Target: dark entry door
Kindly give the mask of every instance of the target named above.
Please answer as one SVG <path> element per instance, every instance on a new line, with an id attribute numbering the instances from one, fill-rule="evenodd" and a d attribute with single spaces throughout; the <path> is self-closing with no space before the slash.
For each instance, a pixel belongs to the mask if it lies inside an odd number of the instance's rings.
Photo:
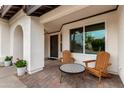
<path id="1" fill-rule="evenodd" d="M 54 36 L 50 36 L 50 57 L 58 57 L 58 35 L 52 35 Z"/>

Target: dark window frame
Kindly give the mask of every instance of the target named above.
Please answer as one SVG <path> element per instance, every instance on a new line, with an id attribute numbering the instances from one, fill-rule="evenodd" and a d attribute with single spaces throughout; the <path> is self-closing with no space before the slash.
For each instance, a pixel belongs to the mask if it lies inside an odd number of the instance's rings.
<path id="1" fill-rule="evenodd" d="M 91 25 L 85 25 L 85 41 L 84 42 L 85 42 L 84 48 L 85 48 L 85 54 L 96 54 L 98 51 L 96 51 L 96 53 L 93 53 L 93 52 L 88 52 L 86 51 L 86 34 L 87 32 L 94 32 L 95 31 L 95 32 L 99 30 L 105 30 L 105 33 L 106 33 L 106 27 L 105 27 L 105 22 L 100 22 L 101 23 L 91 24 Z M 106 42 L 105 41 L 106 41 L 106 34 L 104 34 L 104 42 L 103 43 L 104 43 L 104 49 L 100 51 L 105 51 L 106 50 Z M 99 38 L 100 41 L 103 40 Z M 88 27 L 91 27 L 91 28 L 88 28 Z M 96 27 L 99 27 L 99 28 L 96 28 Z M 98 39 L 96 39 L 98 41 Z M 101 46 L 103 48 L 103 47 Z M 93 29 L 93 30 L 92 29 Z M 88 31 L 89 30 L 89 31 Z M 96 41 L 95 42 L 96 42 Z M 103 44 L 102 44 L 103 45 Z M 98 46 L 98 45 L 97 46 Z M 90 51 L 91 51 L 91 50 Z M 95 51 L 94 52 L 95 52 Z"/>
<path id="2" fill-rule="evenodd" d="M 73 52 L 71 49 L 71 31 L 74 31 L 75 29 L 75 31 L 79 29 L 82 30 L 82 34 L 83 38 L 81 39 L 84 39 L 84 34 L 83 36 L 84 30 L 83 32 L 83 27 L 78 27 L 76 28 L 70 29 L 69 33 L 70 39 L 70 52 L 75 53 L 83 53 L 83 45 L 82 48 L 82 52 Z M 83 42 L 82 41 L 82 43 L 83 43 Z"/>
<path id="3" fill-rule="evenodd" d="M 106 25 L 105 24 L 107 23 L 103 22 L 98 22 L 100 23 L 96 23 L 88 25 L 84 25 L 84 26 L 71 29 L 70 29 L 69 33 L 70 39 L 69 43 L 70 41 L 70 51 L 73 53 L 77 53 L 90 54 L 94 54 L 92 53 L 86 53 L 86 50 L 85 43 L 86 45 L 85 41 L 84 37 L 85 39 L 86 28 L 87 26 L 91 26 L 91 27 L 95 25 L 97 26 L 98 25 L 104 24 L 104 28 L 106 34 L 106 31 Z M 82 29 L 83 38 L 83 42 L 82 45 L 83 43 L 82 47 L 83 45 L 82 52 L 73 52 L 71 49 L 71 31 L 75 30 L 76 31 L 78 29 Z M 104 51 L 106 51 L 106 35 L 105 33 L 104 47 L 105 47 Z M 98 29 L 99 29 L 99 28 L 98 27 Z"/>

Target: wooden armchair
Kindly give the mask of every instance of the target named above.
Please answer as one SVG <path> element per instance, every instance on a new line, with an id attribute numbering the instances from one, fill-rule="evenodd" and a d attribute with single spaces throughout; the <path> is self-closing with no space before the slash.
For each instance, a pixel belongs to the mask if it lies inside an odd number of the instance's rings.
<path id="1" fill-rule="evenodd" d="M 72 56 L 70 52 L 71 51 L 65 50 L 64 50 L 62 54 L 64 55 L 62 56 L 64 57 L 60 58 L 60 63 L 61 61 L 63 65 L 64 64 L 74 63 L 75 60 Z"/>
<path id="2" fill-rule="evenodd" d="M 88 72 L 98 77 L 99 77 L 99 84 L 101 82 L 101 78 L 104 77 L 108 77 L 109 74 L 107 73 L 107 69 L 109 65 L 110 67 L 111 63 L 109 63 L 110 54 L 106 52 L 99 52 L 97 55 L 97 59 L 96 60 L 92 60 L 82 61 L 84 62 L 86 66 L 86 70 L 85 73 L 89 73 Z M 96 62 L 96 64 L 94 68 L 88 67 L 88 63 L 92 63 L 90 62 Z"/>

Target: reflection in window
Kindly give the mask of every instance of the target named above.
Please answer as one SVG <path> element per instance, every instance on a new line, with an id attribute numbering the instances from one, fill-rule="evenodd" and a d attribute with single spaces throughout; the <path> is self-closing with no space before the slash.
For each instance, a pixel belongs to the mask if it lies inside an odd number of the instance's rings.
<path id="1" fill-rule="evenodd" d="M 79 53 L 83 53 L 83 28 L 78 28 L 74 29 L 71 29 L 70 32 L 70 51 L 72 52 Z"/>
<path id="2" fill-rule="evenodd" d="M 90 54 L 95 54 L 99 51 L 105 51 L 105 23 L 100 23 L 98 24 L 90 25 L 85 27 L 85 53 Z"/>

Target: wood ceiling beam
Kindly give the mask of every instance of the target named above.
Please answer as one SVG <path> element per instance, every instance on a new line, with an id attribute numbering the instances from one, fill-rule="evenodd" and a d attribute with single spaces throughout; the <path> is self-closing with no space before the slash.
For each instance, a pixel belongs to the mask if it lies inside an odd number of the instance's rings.
<path id="1" fill-rule="evenodd" d="M 30 15 L 31 14 L 41 7 L 43 5 L 34 5 L 32 8 L 27 11 L 27 15 Z"/>
<path id="2" fill-rule="evenodd" d="M 10 9 L 12 6 L 13 5 L 7 5 L 9 6 L 5 6 L 5 8 L 3 8 L 1 16 L 3 18 Z"/>
<path id="3" fill-rule="evenodd" d="M 53 7 L 48 5 L 46 5 L 42 6 L 48 8 L 53 9 Z"/>
<path id="4" fill-rule="evenodd" d="M 8 11 L 8 13 L 15 13 L 15 11 Z"/>
<path id="5" fill-rule="evenodd" d="M 10 18 L 11 14 L 6 14 L 4 17 L 6 16 L 7 18 L 9 16 Z"/>
<path id="6" fill-rule="evenodd" d="M 42 14 L 42 12 L 35 12 L 35 14 Z"/>
<path id="7" fill-rule="evenodd" d="M 17 9 L 21 8 L 20 4 L 19 6 L 12 5 L 14 6 L 12 7 Z"/>

